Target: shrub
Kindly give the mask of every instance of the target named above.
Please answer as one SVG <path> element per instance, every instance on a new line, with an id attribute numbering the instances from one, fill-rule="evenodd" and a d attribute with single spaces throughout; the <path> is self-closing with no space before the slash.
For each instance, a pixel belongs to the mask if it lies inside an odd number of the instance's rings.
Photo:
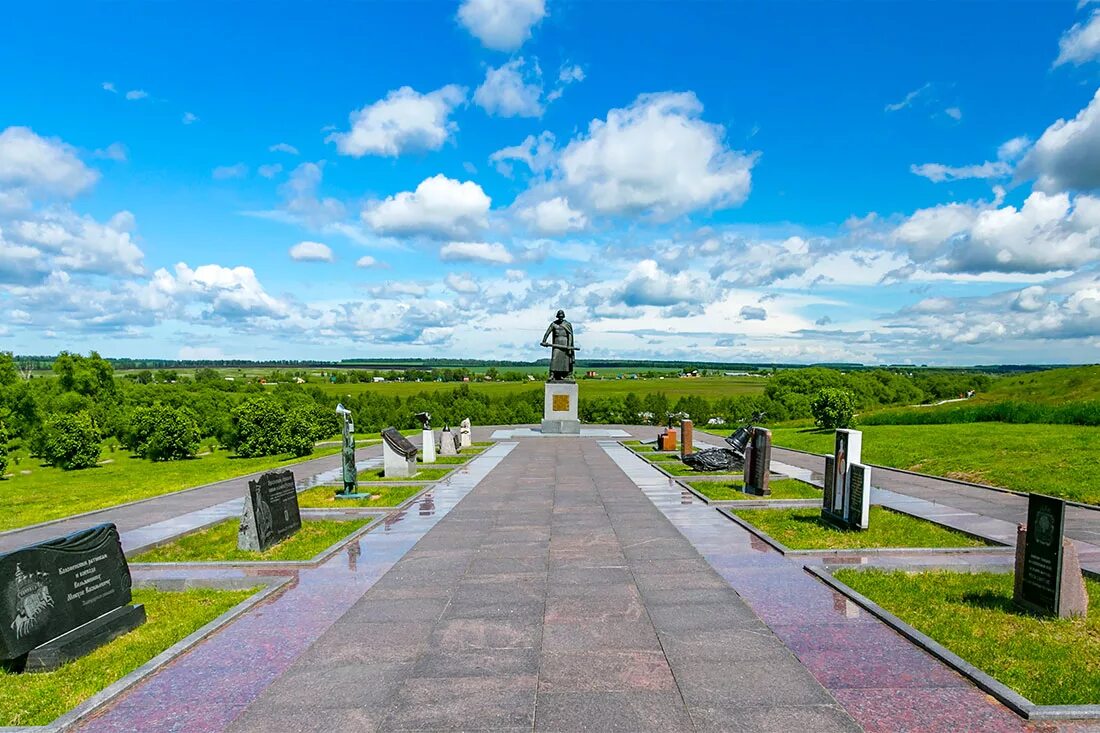
<path id="1" fill-rule="evenodd" d="M 828 429 L 847 428 L 851 425 L 854 413 L 854 399 L 852 394 L 846 390 L 827 386 L 816 393 L 811 404 L 810 408 L 816 424 L 822 428 Z"/>
<path id="2" fill-rule="evenodd" d="M 199 441 L 198 429 L 194 420 L 185 410 L 157 404 L 149 407 L 138 407 L 132 414 L 126 436 L 127 447 L 143 457 L 152 460 L 160 461 L 185 459 L 193 456 L 197 450 Z"/>
<path id="3" fill-rule="evenodd" d="M 51 465 L 67 470 L 86 468 L 96 465 L 101 449 L 99 431 L 87 412 L 54 415 L 46 421 L 41 444 L 41 454 L 43 459 Z"/>
<path id="4" fill-rule="evenodd" d="M 283 409 L 267 397 L 258 397 L 245 400 L 232 410 L 233 432 L 229 446 L 241 457 L 251 457 L 281 454 L 283 450 L 285 435 L 283 426 L 285 421 Z"/>

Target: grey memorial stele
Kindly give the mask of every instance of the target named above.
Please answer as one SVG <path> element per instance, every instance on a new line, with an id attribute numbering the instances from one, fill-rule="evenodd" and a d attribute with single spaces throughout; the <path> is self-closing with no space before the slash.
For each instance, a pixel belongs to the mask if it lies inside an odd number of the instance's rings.
<path id="1" fill-rule="evenodd" d="M 244 510 L 238 532 L 238 549 L 257 552 L 262 552 L 293 535 L 301 528 L 301 519 L 294 476 L 290 470 L 265 472 L 258 479 L 249 481 Z"/>
<path id="2" fill-rule="evenodd" d="M 121 545 L 120 536 L 114 524 L 101 524 L 72 534 L 31 545 L 0 556 L 0 668 L 13 672 L 50 671 L 84 655 L 142 624 L 146 619 L 144 606 L 131 604 L 131 576 Z"/>
<path id="3" fill-rule="evenodd" d="M 342 418 L 342 462 L 343 494 L 357 494 L 357 488 L 358 474 L 355 459 L 354 425 L 350 411 L 341 404 L 337 404 L 336 413 Z"/>
<path id="4" fill-rule="evenodd" d="M 440 441 L 440 447 L 439 454 L 442 456 L 454 456 L 458 455 L 456 436 L 451 431 L 449 426 L 445 426 L 441 434 Z"/>
<path id="5" fill-rule="evenodd" d="M 578 388 L 573 378 L 576 348 L 574 342 L 573 326 L 565 319 L 564 311 L 558 310 L 554 321 L 550 323 L 544 334 L 541 345 L 551 349 L 548 380 L 545 386 L 544 403 L 544 417 L 542 423 L 542 433 L 547 434 L 580 434 L 580 425 L 578 414 Z"/>
<path id="6" fill-rule="evenodd" d="M 459 434 L 460 440 L 460 448 L 467 448 L 472 447 L 472 427 L 469 418 L 465 418 L 461 421 Z"/>
<path id="7" fill-rule="evenodd" d="M 388 478 L 392 477 L 407 478 L 417 474 L 416 460 L 417 448 L 395 428 L 391 426 L 382 431 L 384 477 Z"/>

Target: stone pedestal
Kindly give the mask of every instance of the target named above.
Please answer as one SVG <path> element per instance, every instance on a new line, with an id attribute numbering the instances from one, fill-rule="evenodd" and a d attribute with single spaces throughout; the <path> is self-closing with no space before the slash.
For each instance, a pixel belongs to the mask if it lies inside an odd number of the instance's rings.
<path id="1" fill-rule="evenodd" d="M 395 477 L 404 478 L 414 476 L 417 472 L 417 448 L 394 428 L 390 427 L 382 431 L 384 478 Z"/>
<path id="2" fill-rule="evenodd" d="M 421 447 L 422 459 L 422 463 L 427 464 L 436 462 L 436 452 L 434 436 L 434 431 L 431 429 L 424 429 L 422 432 L 422 442 Z"/>
<path id="3" fill-rule="evenodd" d="M 454 456 L 458 454 L 455 437 L 447 426 L 441 433 L 440 446 L 440 456 Z"/>
<path id="4" fill-rule="evenodd" d="M 658 435 L 658 451 L 675 451 L 677 448 L 677 442 L 676 433 L 671 429 L 664 429 Z"/>
<path id="5" fill-rule="evenodd" d="M 1080 566 L 1079 558 L 1075 545 L 1068 539 L 1063 539 L 1061 571 L 1059 579 L 1057 616 L 1061 618 L 1087 617 L 1089 599 Z M 1020 605 L 1023 594 L 1025 546 L 1027 533 L 1026 524 L 1017 526 L 1017 541 L 1015 557 L 1014 590 L 1014 600 Z"/>
<path id="6" fill-rule="evenodd" d="M 681 439 L 681 444 L 680 448 L 681 458 L 685 456 L 693 454 L 693 424 L 691 420 L 686 419 L 681 421 L 680 429 Z"/>
<path id="7" fill-rule="evenodd" d="M 547 382 L 545 386 L 544 403 L 544 417 L 542 421 L 542 433 L 547 434 L 567 434 L 580 435 L 580 423 L 578 417 L 578 385 L 573 382 Z"/>

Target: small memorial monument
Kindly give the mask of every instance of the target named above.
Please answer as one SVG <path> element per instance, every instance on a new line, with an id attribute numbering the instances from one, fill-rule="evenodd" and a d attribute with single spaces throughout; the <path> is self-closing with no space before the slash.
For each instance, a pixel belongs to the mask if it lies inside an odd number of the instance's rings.
<path id="1" fill-rule="evenodd" d="M 460 444 L 460 448 L 467 448 L 472 447 L 472 427 L 469 418 L 464 418 L 461 422 L 459 432 Z"/>
<path id="2" fill-rule="evenodd" d="M 670 428 L 667 428 L 658 433 L 657 446 L 657 450 L 662 451 L 675 451 L 677 448 L 677 439 L 675 431 Z"/>
<path id="3" fill-rule="evenodd" d="M 445 427 L 441 434 L 440 443 L 440 455 L 445 456 L 454 456 L 458 455 L 456 436 L 451 431 L 448 425 Z"/>
<path id="4" fill-rule="evenodd" d="M 870 480 L 871 472 L 870 467 L 856 463 L 850 464 L 848 483 L 847 511 L 846 516 L 847 526 L 851 529 L 867 530 L 869 526 L 870 492 L 871 486 Z"/>
<path id="5" fill-rule="evenodd" d="M 102 524 L 69 535 L 28 546 L 0 556 L 0 667 L 13 672 L 51 671 L 86 654 L 144 623 L 146 619 L 144 606 L 131 604 L 131 576 L 121 545 L 119 533 L 114 524 Z"/>
<path id="6" fill-rule="evenodd" d="M 770 430 L 753 426 L 750 438 L 746 446 L 744 469 L 744 491 L 757 496 L 770 496 L 770 467 L 772 447 Z"/>
<path id="7" fill-rule="evenodd" d="M 859 464 L 861 459 L 861 445 L 862 433 L 856 430 L 840 429 L 835 433 L 834 452 L 832 458 L 826 460 L 825 490 L 823 499 L 822 518 L 844 528 L 848 528 L 849 492 L 850 468 L 852 464 Z"/>
<path id="8" fill-rule="evenodd" d="M 415 415 L 416 419 L 420 421 L 422 430 L 421 449 L 421 462 L 425 464 L 434 463 L 436 459 L 436 454 L 434 432 L 431 426 L 431 414 L 427 412 L 420 412 Z"/>
<path id="9" fill-rule="evenodd" d="M 355 460 L 355 449 L 354 426 L 350 410 L 345 409 L 342 404 L 337 404 L 336 413 L 342 418 L 342 471 L 343 487 L 342 494 L 348 495 L 357 494 L 358 473 Z"/>
<path id="10" fill-rule="evenodd" d="M 680 429 L 681 443 L 680 447 L 681 459 L 685 456 L 690 455 L 694 453 L 693 442 L 693 422 L 689 419 L 682 419 L 680 423 Z"/>
<path id="11" fill-rule="evenodd" d="M 244 510 L 238 533 L 238 550 L 261 552 L 293 535 L 301 528 L 301 519 L 295 482 L 292 471 L 287 470 L 263 473 L 258 479 L 249 481 Z"/>
<path id="12" fill-rule="evenodd" d="M 578 386 L 573 378 L 576 348 L 574 344 L 573 326 L 565 319 L 565 313 L 560 309 L 544 334 L 541 345 L 551 349 L 549 376 L 544 392 L 544 417 L 542 421 L 542 432 L 548 434 L 580 434 L 580 425 L 578 414 Z"/>
<path id="13" fill-rule="evenodd" d="M 1065 501 L 1056 498 L 1033 493 L 1029 495 L 1027 524 L 1018 526 L 1015 569 L 1014 602 L 1021 607 L 1037 613 L 1065 618 L 1087 615 L 1088 598 L 1075 545 L 1064 537 Z"/>
<path id="14" fill-rule="evenodd" d="M 417 449 L 409 440 L 393 427 L 389 427 L 382 431 L 383 445 L 384 477 L 388 478 L 392 477 L 407 478 L 415 475 L 417 471 L 416 462 Z"/>

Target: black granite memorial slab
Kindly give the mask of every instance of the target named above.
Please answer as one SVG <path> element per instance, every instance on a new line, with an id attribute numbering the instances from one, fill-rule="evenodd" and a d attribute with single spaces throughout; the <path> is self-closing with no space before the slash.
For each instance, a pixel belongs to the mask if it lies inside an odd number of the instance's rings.
<path id="1" fill-rule="evenodd" d="M 867 477 L 869 470 L 866 466 L 859 464 L 851 464 L 849 471 L 849 489 L 847 499 L 847 524 L 850 529 L 868 529 L 868 518 L 865 512 L 865 492 L 869 491 Z"/>
<path id="2" fill-rule="evenodd" d="M 1059 615 L 1059 599 L 1063 557 L 1063 540 L 1065 513 L 1065 501 L 1056 498 L 1032 493 L 1029 498 L 1022 571 L 1016 602 L 1027 609 L 1044 614 Z"/>
<path id="3" fill-rule="evenodd" d="M 132 601 L 130 574 L 117 529 L 114 524 L 103 524 L 59 538 L 32 545 L 0 556 L 0 659 L 11 669 L 12 663 L 38 647 L 113 612 L 115 617 L 128 617 L 129 629 L 134 627 L 133 612 L 123 613 L 117 611 Z M 83 654 L 122 632 L 110 624 L 101 624 L 97 632 L 98 643 L 83 642 L 80 634 L 71 635 L 69 647 Z M 50 668 L 47 663 L 39 668 Z"/>
<path id="4" fill-rule="evenodd" d="M 836 473 L 836 462 L 834 457 L 828 455 L 825 460 L 826 464 L 825 468 L 823 498 L 821 517 L 828 522 L 845 527 L 844 516 L 834 511 L 837 488 Z"/>
<path id="5" fill-rule="evenodd" d="M 250 481 L 238 537 L 238 548 L 261 552 L 291 536 L 301 528 L 301 519 L 294 477 L 290 470 L 262 474 L 258 479 Z"/>
<path id="6" fill-rule="evenodd" d="M 406 458 L 416 455 L 417 450 L 416 446 L 412 443 L 395 428 L 390 427 L 383 430 L 381 434 L 383 439 L 390 448 Z"/>
<path id="7" fill-rule="evenodd" d="M 770 495 L 770 490 L 771 434 L 769 430 L 753 427 L 748 450 L 746 450 L 747 468 L 745 477 L 746 493 L 761 496 Z"/>

